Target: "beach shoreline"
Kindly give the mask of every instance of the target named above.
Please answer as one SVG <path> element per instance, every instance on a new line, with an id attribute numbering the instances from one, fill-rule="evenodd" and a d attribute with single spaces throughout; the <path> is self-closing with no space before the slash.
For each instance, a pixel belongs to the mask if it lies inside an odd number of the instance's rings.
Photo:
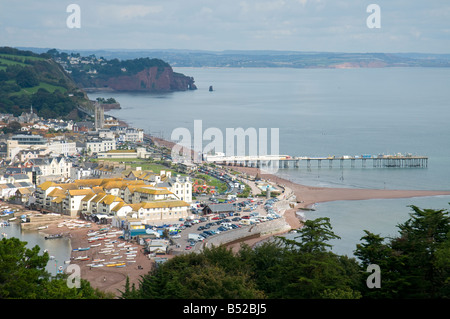
<path id="1" fill-rule="evenodd" d="M 297 203 L 296 208 L 311 208 L 314 204 L 333 201 L 361 200 L 378 199 L 388 199 L 405 198 L 450 195 L 450 190 L 446 191 L 438 190 L 401 190 L 379 189 L 340 188 L 320 187 L 309 186 L 298 184 L 272 174 L 266 174 L 262 172 L 257 168 L 244 167 L 236 166 L 232 166 L 233 169 L 251 176 L 255 176 L 259 173 L 262 179 L 279 185 L 288 187 L 292 189 L 297 199 Z"/>

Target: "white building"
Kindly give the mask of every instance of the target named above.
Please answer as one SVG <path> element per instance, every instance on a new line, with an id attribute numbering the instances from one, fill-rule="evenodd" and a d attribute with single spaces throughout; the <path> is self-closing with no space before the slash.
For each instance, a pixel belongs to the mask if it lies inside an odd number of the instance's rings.
<path id="1" fill-rule="evenodd" d="M 66 156 L 71 155 L 71 156 L 77 154 L 76 142 L 56 141 L 52 141 L 48 146 L 48 151 L 51 153 L 58 155 L 62 155 Z"/>
<path id="2" fill-rule="evenodd" d="M 86 144 L 86 149 L 87 153 L 91 155 L 91 154 L 95 153 L 106 152 L 112 150 L 116 150 L 116 143 L 115 139 L 92 139 L 94 140 L 87 141 Z"/>

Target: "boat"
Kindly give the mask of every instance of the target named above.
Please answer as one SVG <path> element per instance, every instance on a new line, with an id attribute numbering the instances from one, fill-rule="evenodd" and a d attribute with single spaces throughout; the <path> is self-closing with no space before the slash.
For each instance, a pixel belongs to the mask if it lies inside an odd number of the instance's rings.
<path id="1" fill-rule="evenodd" d="M 47 229 L 49 227 L 47 226 L 41 226 L 37 228 L 39 230 L 43 229 Z"/>
<path id="2" fill-rule="evenodd" d="M 95 264 L 90 267 L 102 267 L 105 265 L 101 264 Z"/>
<path id="3" fill-rule="evenodd" d="M 102 245 L 100 244 L 92 244 L 94 245 L 90 245 L 90 247 L 97 247 Z"/>
<path id="4" fill-rule="evenodd" d="M 18 219 L 15 217 L 11 217 L 13 218 L 9 218 L 9 221 L 12 221 Z"/>
<path id="5" fill-rule="evenodd" d="M 112 257 L 112 259 L 119 259 L 123 257 L 121 256 L 116 256 Z"/>
<path id="6" fill-rule="evenodd" d="M 90 247 L 87 247 L 83 248 L 78 248 L 78 251 L 85 251 L 90 249 Z"/>
<path id="7" fill-rule="evenodd" d="M 61 234 L 55 234 L 51 235 L 45 236 L 46 241 L 48 239 L 52 239 L 61 238 L 64 236 Z"/>
<path id="8" fill-rule="evenodd" d="M 110 267 L 115 267 L 119 265 L 122 265 L 122 263 L 110 263 L 105 266 Z"/>
<path id="9" fill-rule="evenodd" d="M 89 257 L 87 256 L 81 256 L 77 257 L 74 259 L 78 260 L 82 261 L 89 260 Z"/>
<path id="10" fill-rule="evenodd" d="M 93 262 L 101 262 L 105 261 L 105 259 L 94 259 Z"/>

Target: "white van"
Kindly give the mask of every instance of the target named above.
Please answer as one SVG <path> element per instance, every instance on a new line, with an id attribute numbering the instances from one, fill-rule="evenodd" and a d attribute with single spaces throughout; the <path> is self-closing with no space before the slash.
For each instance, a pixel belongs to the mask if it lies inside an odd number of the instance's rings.
<path id="1" fill-rule="evenodd" d="M 229 223 L 223 222 L 225 223 L 221 223 L 221 227 L 222 226 L 230 230 L 231 229 L 233 229 L 231 225 L 231 223 Z"/>

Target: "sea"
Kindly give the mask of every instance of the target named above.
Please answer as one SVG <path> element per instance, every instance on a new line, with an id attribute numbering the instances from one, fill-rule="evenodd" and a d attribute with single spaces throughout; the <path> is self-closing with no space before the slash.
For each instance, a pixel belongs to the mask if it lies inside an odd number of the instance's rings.
<path id="1" fill-rule="evenodd" d="M 223 132 L 223 146 L 227 145 L 226 128 L 266 129 L 270 136 L 273 129 L 278 129 L 279 138 L 276 146 L 267 137 L 268 151 L 278 148 L 280 155 L 319 157 L 350 155 L 407 154 L 428 156 L 428 166 L 424 168 L 373 168 L 369 159 L 365 168 L 356 162 L 354 169 L 348 163 L 341 168 L 337 160 L 331 169 L 325 161 L 320 168 L 313 162 L 310 169 L 303 164 L 298 168 L 280 168 L 276 174 L 293 182 L 310 186 L 391 189 L 450 190 L 450 68 L 382 68 L 336 69 L 250 68 L 185 68 L 175 67 L 173 71 L 194 77 L 198 90 L 164 93 L 109 92 L 102 91 L 88 93 L 90 99 L 114 97 L 121 105 L 121 109 L 107 112 L 134 127 L 141 128 L 148 134 L 170 140 L 175 129 L 186 129 L 194 136 L 194 121 L 201 121 L 202 129 L 216 128 Z M 304 212 L 306 218 L 329 217 L 334 232 L 341 238 L 330 242 L 335 253 L 352 257 L 356 247 L 367 230 L 387 238 L 398 235 L 398 225 L 405 222 L 412 211 L 410 204 L 422 208 L 449 209 L 450 196 L 418 197 L 419 198 L 327 202 L 314 205 L 314 211 Z M 70 255 L 70 243 L 62 240 L 44 240 L 42 235 L 36 232 L 23 234 L 18 229 L 16 235 L 26 239 L 30 245 L 38 244 L 57 257 L 47 265 L 54 272 Z M 203 139 L 203 145 L 209 144 L 209 140 Z M 59 250 L 49 245 L 59 245 Z"/>
<path id="2" fill-rule="evenodd" d="M 325 160 L 320 168 L 313 162 L 309 168 L 303 164 L 298 168 L 279 168 L 277 175 L 291 181 L 310 186 L 391 189 L 450 190 L 450 68 L 394 68 L 310 69 L 276 68 L 174 68 L 175 72 L 194 77 L 198 90 L 168 93 L 100 92 L 89 93 L 90 99 L 114 97 L 121 105 L 121 109 L 107 112 L 134 127 L 141 128 L 148 134 L 170 140 L 180 140 L 172 134 L 178 129 L 187 129 L 193 139 L 199 135 L 205 145 L 212 142 L 194 130 L 194 121 L 201 121 L 201 133 L 210 128 L 220 129 L 223 136 L 223 149 L 230 141 L 226 141 L 226 129 L 266 129 L 270 136 L 273 129 L 278 129 L 278 145 L 273 144 L 270 138 L 265 139 L 268 151 L 278 148 L 280 155 L 319 157 L 337 156 L 410 154 L 429 156 L 427 168 L 374 168 L 369 159 L 366 166 L 346 164 L 341 168 L 337 160 L 331 169 Z M 352 257 L 356 247 L 367 230 L 387 238 L 398 235 L 398 225 L 406 221 L 412 211 L 410 204 L 423 208 L 449 209 L 450 196 L 437 196 L 421 198 L 329 202 L 314 205 L 314 211 L 304 213 L 307 218 L 329 217 L 334 232 L 341 238 L 331 242 L 334 252 Z"/>

